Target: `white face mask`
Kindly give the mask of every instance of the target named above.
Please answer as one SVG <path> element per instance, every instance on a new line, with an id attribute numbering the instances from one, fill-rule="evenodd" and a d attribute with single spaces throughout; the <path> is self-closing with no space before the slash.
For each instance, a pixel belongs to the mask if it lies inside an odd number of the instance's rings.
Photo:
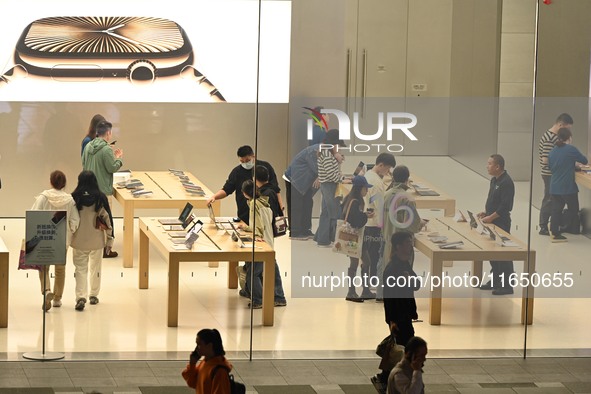
<path id="1" fill-rule="evenodd" d="M 250 170 L 254 167 L 254 163 L 251 159 L 251 161 L 241 163 L 241 165 L 244 169 L 249 170 Z"/>

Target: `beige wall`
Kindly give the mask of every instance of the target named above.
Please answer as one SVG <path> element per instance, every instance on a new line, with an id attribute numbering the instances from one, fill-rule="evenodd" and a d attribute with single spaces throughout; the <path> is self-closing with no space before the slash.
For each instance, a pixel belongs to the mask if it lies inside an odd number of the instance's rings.
<path id="1" fill-rule="evenodd" d="M 450 111 L 450 122 L 449 155 L 463 164 L 481 174 L 486 174 L 485 168 L 486 158 L 497 150 L 497 124 L 498 108 L 494 99 L 499 93 L 500 54 L 501 0 L 490 1 L 453 0 L 453 18 L 450 95 L 453 101 Z"/>
<path id="2" fill-rule="evenodd" d="M 524 154 L 524 147 L 531 146 L 532 142 L 533 114 L 533 93 L 534 85 L 536 0 L 503 0 L 501 46 L 500 88 L 499 93 L 500 98 L 499 113 L 498 142 L 497 153 L 503 155 L 506 161 L 507 168 L 514 180 L 531 180 L 531 157 Z"/>
<path id="3" fill-rule="evenodd" d="M 357 26 L 357 11 L 369 3 L 362 0 L 297 0 L 292 3 L 292 36 L 290 86 L 292 101 L 311 96 L 310 105 L 321 104 L 325 97 L 344 97 L 347 84 L 347 50 L 354 52 L 348 63 L 353 74 L 359 70 L 359 42 L 378 43 L 377 47 L 388 46 L 396 55 L 371 61 L 379 86 L 375 96 L 387 96 L 389 85 L 393 97 L 403 97 L 402 105 L 408 112 L 419 111 L 410 99 L 418 94 L 412 90 L 412 83 L 426 83 L 428 87 L 421 97 L 469 97 L 446 108 L 441 102 L 436 107 L 446 109 L 443 114 L 431 112 L 417 129 L 422 139 L 419 144 L 408 146 L 405 153 L 415 155 L 448 155 L 483 174 L 483 158 L 495 151 L 505 154 L 519 179 L 529 164 L 520 147 L 531 147 L 530 108 L 516 110 L 510 106 L 492 107 L 472 98 L 526 95 L 532 83 L 532 9 L 536 0 L 475 1 L 471 0 L 371 0 L 378 18 L 369 18 L 370 29 Z M 36 194 L 47 186 L 47 176 L 53 168 L 66 169 L 72 187 L 80 167 L 78 147 L 93 113 L 103 112 L 116 122 L 118 143 L 125 151 L 125 167 L 132 169 L 160 169 L 178 167 L 194 172 L 212 189 L 218 189 L 236 161 L 235 152 L 237 145 L 255 142 L 254 105 L 68 103 L 64 104 L 30 103 L 3 103 L 0 119 L 1 156 L 0 170 L 4 185 L 0 192 L 1 201 L 0 216 L 22 216 Z M 587 148 L 589 108 L 587 100 L 575 102 L 567 97 L 587 98 L 589 94 L 589 65 L 591 41 L 591 2 L 587 0 L 556 1 L 547 6 L 540 2 L 539 51 L 537 97 L 564 97 L 559 106 L 538 102 L 534 141 L 549 126 L 561 108 L 575 116 L 575 144 L 582 150 Z M 259 157 L 272 163 L 279 175 L 297 149 L 289 150 L 288 136 L 301 132 L 302 111 L 299 105 L 260 105 Z M 223 204 L 224 215 L 233 212 L 232 200 Z M 357 76 L 351 76 L 350 90 L 358 89 Z M 444 121 L 428 122 L 441 116 Z M 390 24 L 387 29 L 377 27 Z"/>
<path id="4" fill-rule="evenodd" d="M 286 153 L 287 104 L 265 104 L 259 106 L 259 120 L 258 135 L 255 141 L 255 108 L 254 104 L 108 103 L 11 103 L 10 112 L 0 115 L 2 142 L 0 153 L 2 157 L 0 169 L 4 187 L 0 191 L 0 217 L 23 217 L 26 210 L 31 207 L 35 196 L 44 189 L 49 188 L 49 173 L 55 169 L 63 169 L 68 179 L 67 191 L 72 191 L 76 184 L 77 175 L 81 170 L 80 143 L 86 132 L 90 118 L 96 113 L 101 113 L 114 123 L 114 137 L 117 141 L 117 146 L 124 150 L 124 169 L 139 170 L 163 170 L 174 168 L 190 171 L 206 184 L 213 191 L 217 191 L 223 184 L 231 169 L 239 163 L 235 152 L 239 146 L 247 144 L 254 146 L 258 140 L 258 157 L 271 163 L 280 177 L 286 167 Z M 222 213 L 229 216 L 235 214 L 235 204 L 232 196 L 222 202 Z M 120 216 L 120 209 L 116 203 L 115 214 Z"/>
<path id="5" fill-rule="evenodd" d="M 413 145 L 406 140 L 404 154 L 415 155 L 446 155 L 448 135 L 448 110 L 441 111 L 442 101 L 435 107 L 432 102 L 418 106 L 416 100 L 405 100 L 406 97 L 448 97 L 450 93 L 450 69 L 452 37 L 452 0 L 361 0 L 333 1 L 299 0 L 293 2 L 293 6 L 290 96 L 292 104 L 290 108 L 290 134 L 293 138 L 291 156 L 305 145 L 305 141 L 296 141 L 297 136 L 300 140 L 306 119 L 302 115 L 302 105 L 323 105 L 329 108 L 346 108 L 343 98 L 348 94 L 351 99 L 349 112 L 358 111 L 365 107 L 367 113 L 374 114 L 376 110 L 413 112 L 421 119 L 414 130 L 421 142 Z M 373 117 L 364 121 L 364 130 L 375 130 L 377 122 Z M 427 84 L 427 91 L 419 92 L 412 91 L 412 85 L 417 83 Z M 364 78 L 364 49 L 367 55 L 367 76 Z M 362 102 L 364 80 L 368 100 Z M 336 120 L 329 127 L 337 127 Z M 393 143 L 404 142 L 401 138 Z"/>

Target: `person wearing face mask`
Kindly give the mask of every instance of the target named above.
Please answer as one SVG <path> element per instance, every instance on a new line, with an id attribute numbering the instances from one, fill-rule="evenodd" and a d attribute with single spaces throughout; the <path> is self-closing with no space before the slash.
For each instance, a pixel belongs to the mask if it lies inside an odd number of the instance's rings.
<path id="1" fill-rule="evenodd" d="M 251 146 L 246 145 L 240 147 L 237 152 L 240 164 L 232 169 L 223 187 L 212 196 L 208 201 L 208 205 L 212 203 L 216 200 L 222 199 L 235 192 L 236 203 L 237 207 L 237 217 L 249 225 L 249 208 L 246 199 L 241 192 L 242 184 L 247 180 L 252 180 L 253 176 L 255 161 L 255 154 Z M 255 164 L 265 167 L 269 173 L 269 182 L 277 195 L 280 207 L 283 211 L 284 207 L 281 197 L 276 174 L 270 163 L 257 159 Z"/>

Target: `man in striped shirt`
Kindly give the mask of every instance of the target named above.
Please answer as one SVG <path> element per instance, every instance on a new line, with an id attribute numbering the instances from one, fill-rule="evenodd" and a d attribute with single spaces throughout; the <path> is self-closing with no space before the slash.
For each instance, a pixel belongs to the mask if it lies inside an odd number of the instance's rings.
<path id="1" fill-rule="evenodd" d="M 544 195 L 540 209 L 539 220 L 539 235 L 550 235 L 548 227 L 548 223 L 550 218 L 552 204 L 549 190 L 550 186 L 551 172 L 548 163 L 548 156 L 551 150 L 552 150 L 557 139 L 557 133 L 560 128 L 571 128 L 573 124 L 573 119 L 568 113 L 562 113 L 557 118 L 554 125 L 544 133 L 539 142 L 539 161 L 541 168 L 541 173 L 544 184 Z"/>

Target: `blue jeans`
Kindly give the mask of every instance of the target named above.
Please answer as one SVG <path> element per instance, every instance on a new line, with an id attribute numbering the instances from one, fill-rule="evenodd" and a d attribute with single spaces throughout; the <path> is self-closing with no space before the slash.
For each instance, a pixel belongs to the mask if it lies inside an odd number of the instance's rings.
<path id="1" fill-rule="evenodd" d="M 336 223 L 341 215 L 341 208 L 339 202 L 335 197 L 336 187 L 337 189 L 337 183 L 329 182 L 321 183 L 320 188 L 322 196 L 322 204 L 321 213 L 319 219 L 319 225 L 314 240 L 320 245 L 328 245 L 335 240 L 334 239 L 336 230 Z"/>
<path id="2" fill-rule="evenodd" d="M 262 305 L 262 284 L 264 263 L 260 262 L 256 262 L 248 265 L 246 279 L 246 287 L 252 296 L 252 303 L 255 305 Z M 274 302 L 284 302 L 286 301 L 282 285 L 281 274 L 277 262 L 275 262 L 275 271 Z M 254 274 L 254 278 L 251 284 L 251 275 Z M 254 270 L 254 273 L 251 271 Z"/>

